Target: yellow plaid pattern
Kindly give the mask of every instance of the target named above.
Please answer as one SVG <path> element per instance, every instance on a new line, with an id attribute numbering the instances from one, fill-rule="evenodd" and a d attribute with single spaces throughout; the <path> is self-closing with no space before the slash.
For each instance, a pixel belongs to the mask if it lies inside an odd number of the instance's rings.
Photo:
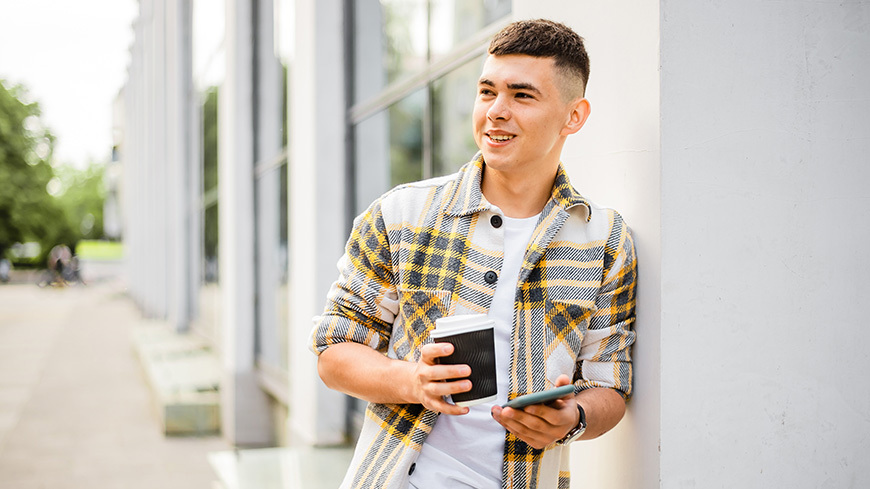
<path id="1" fill-rule="evenodd" d="M 489 216 L 501 213 L 484 199 L 479 188 L 484 166 L 480 153 L 455 175 L 399 186 L 380 198 L 358 217 L 339 266 L 340 275 L 330 291 L 325 312 L 315 319 L 311 349 L 318 354 L 333 344 L 350 341 L 366 344 L 390 357 L 417 362 L 437 318 L 447 315 L 488 312 L 496 285 L 484 279 L 486 272 L 500 272 L 503 256 L 500 231 L 490 226 Z M 542 213 L 525 254 L 517 288 L 510 368 L 511 389 L 508 398 L 549 388 L 561 373 L 573 376 L 576 391 L 594 387 L 611 387 L 630 397 L 632 377 L 630 350 L 634 340 L 636 266 L 634 246 L 628 227 L 616 211 L 593 206 L 575 191 L 560 165 L 550 199 Z M 408 472 L 439 415 L 418 405 L 370 404 L 350 470 L 342 488 L 407 488 Z M 509 433 L 504 443 L 503 488 L 569 487 L 567 460 L 558 444 L 537 451 Z"/>

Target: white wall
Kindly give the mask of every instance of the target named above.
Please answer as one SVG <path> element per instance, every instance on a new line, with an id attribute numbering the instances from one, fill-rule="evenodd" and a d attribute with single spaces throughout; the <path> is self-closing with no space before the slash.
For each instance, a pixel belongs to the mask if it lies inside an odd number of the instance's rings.
<path id="1" fill-rule="evenodd" d="M 563 158 L 579 190 L 595 201 L 621 210 L 636 234 L 640 263 L 640 280 L 635 395 L 626 418 L 616 430 L 595 442 L 573 447 L 575 484 L 587 487 L 866 487 L 870 481 L 870 466 L 863 461 L 870 448 L 870 384 L 862 378 L 870 365 L 861 301 L 866 294 L 870 262 L 864 252 L 870 229 L 861 219 L 870 213 L 868 154 L 870 150 L 870 99 L 865 93 L 870 67 L 870 2 L 649 2 L 579 2 L 568 7 L 561 1 L 514 1 L 516 17 L 547 17 L 567 23 L 586 37 L 593 65 L 588 95 L 594 110 L 586 128 L 566 146 Z"/>
<path id="2" fill-rule="evenodd" d="M 638 317 L 636 325 L 638 340 L 634 349 L 634 394 L 625 417 L 613 431 L 594 441 L 573 443 L 572 449 L 572 487 L 627 489 L 658 486 L 659 465 L 660 265 L 661 260 L 659 154 L 659 66 L 658 62 L 659 12 L 657 3 L 634 0 L 570 3 L 552 0 L 514 1 L 515 18 L 547 18 L 567 24 L 584 37 L 591 62 L 590 79 L 586 94 L 592 108 L 590 117 L 579 133 L 569 138 L 563 152 L 563 160 L 573 184 L 583 195 L 600 205 L 617 209 L 632 228 L 638 253 L 639 271 Z"/>
<path id="3" fill-rule="evenodd" d="M 868 155 L 870 151 L 870 101 L 867 95 L 870 65 L 870 2 L 715 2 L 694 0 L 661 2 L 662 226 L 661 479 L 664 488 L 766 487 L 839 488 L 870 486 L 870 395 L 868 342 L 870 335 L 862 302 L 870 291 L 866 280 L 870 267 L 866 252 L 870 231 L 865 219 L 870 212 Z"/>

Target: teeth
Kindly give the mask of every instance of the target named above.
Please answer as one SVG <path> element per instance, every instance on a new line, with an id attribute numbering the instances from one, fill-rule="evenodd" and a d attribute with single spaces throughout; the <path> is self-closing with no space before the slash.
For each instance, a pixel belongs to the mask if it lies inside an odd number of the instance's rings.
<path id="1" fill-rule="evenodd" d="M 509 140 L 513 138 L 515 136 L 499 135 L 489 135 L 490 139 L 495 140 L 493 141 L 501 142 Z"/>

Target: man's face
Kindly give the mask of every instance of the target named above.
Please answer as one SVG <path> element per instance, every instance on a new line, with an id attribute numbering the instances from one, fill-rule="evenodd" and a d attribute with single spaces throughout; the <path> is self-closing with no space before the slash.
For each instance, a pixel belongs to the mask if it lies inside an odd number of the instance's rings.
<path id="1" fill-rule="evenodd" d="M 560 90 L 561 79 L 552 58 L 541 58 L 525 55 L 510 55 L 494 56 L 490 55 L 485 62 L 479 82 L 473 115 L 473 130 L 476 142 L 483 154 L 487 167 L 506 172 L 553 171 L 558 163 L 565 136 L 580 129 L 588 113 L 588 104 L 583 100 L 578 114 L 578 100 L 565 101 Z"/>

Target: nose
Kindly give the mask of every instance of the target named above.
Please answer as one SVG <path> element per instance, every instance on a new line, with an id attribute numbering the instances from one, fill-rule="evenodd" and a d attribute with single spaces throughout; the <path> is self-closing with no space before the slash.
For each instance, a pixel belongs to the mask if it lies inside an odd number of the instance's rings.
<path id="1" fill-rule="evenodd" d="M 508 120 L 510 117 L 510 113 L 509 108 L 502 95 L 500 95 L 495 98 L 487 111 L 487 118 L 492 121 L 501 120 Z"/>

